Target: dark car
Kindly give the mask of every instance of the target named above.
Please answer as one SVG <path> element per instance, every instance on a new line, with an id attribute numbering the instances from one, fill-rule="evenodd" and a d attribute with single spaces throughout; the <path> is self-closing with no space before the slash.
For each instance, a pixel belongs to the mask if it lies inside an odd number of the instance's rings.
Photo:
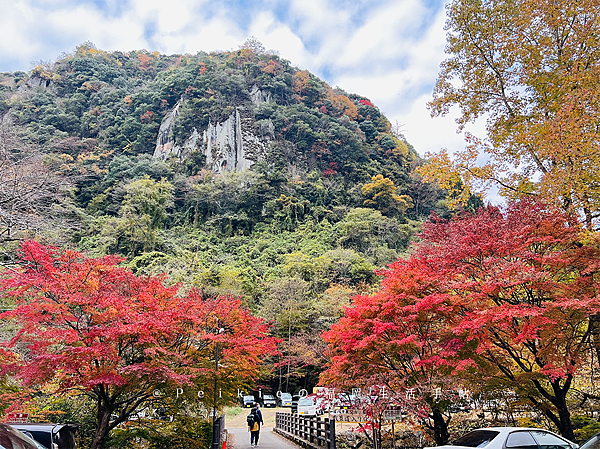
<path id="1" fill-rule="evenodd" d="M 76 449 L 76 445 L 75 436 L 78 426 L 74 424 L 37 423 L 15 423 L 10 425 L 20 431 L 28 433 L 38 442 L 51 449 Z"/>
<path id="2" fill-rule="evenodd" d="M 5 449 L 40 449 L 42 446 L 27 436 L 7 424 L 0 423 L 0 448 Z"/>
<path id="3" fill-rule="evenodd" d="M 263 407 L 267 408 L 271 407 L 275 408 L 277 406 L 277 402 L 274 396 L 270 394 L 265 394 L 262 399 L 263 405 Z"/>

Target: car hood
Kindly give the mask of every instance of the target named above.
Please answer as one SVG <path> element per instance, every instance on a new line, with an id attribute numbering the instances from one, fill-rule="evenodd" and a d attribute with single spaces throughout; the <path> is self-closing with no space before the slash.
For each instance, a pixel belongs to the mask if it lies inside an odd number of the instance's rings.
<path id="1" fill-rule="evenodd" d="M 444 446 L 425 447 L 422 449 L 478 449 L 472 447 L 456 445 L 442 445 Z"/>

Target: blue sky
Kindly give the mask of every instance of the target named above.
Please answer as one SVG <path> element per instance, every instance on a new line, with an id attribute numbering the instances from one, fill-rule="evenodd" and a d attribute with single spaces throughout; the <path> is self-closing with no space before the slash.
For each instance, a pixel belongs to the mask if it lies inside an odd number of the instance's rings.
<path id="1" fill-rule="evenodd" d="M 431 119 L 426 109 L 444 53 L 445 39 L 444 23 L 445 19 L 444 0 L 152 0 L 0 0 L 0 71 L 30 70 L 35 61 L 57 59 L 61 53 L 73 51 L 77 44 L 91 40 L 99 49 L 128 51 L 142 48 L 167 54 L 236 49 L 251 35 L 259 39 L 267 49 L 273 49 L 297 66 L 315 73 L 333 86 L 368 97 L 383 111 L 393 124 L 398 123 L 406 137 L 422 155 L 445 148 L 451 151 L 464 147 L 463 137 L 455 132 L 456 126 L 452 117 Z"/>

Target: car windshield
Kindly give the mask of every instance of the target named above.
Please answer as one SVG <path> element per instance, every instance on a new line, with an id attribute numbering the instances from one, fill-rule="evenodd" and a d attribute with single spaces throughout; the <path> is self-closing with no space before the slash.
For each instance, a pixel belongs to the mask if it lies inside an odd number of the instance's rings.
<path id="1" fill-rule="evenodd" d="M 264 395 L 264 399 L 267 400 L 272 400 L 275 398 L 271 395 Z"/>
<path id="2" fill-rule="evenodd" d="M 244 401 L 252 401 L 254 400 L 254 396 L 244 396 Z"/>
<path id="3" fill-rule="evenodd" d="M 289 393 L 282 393 L 281 395 L 281 399 L 286 399 L 288 400 L 292 398 L 291 394 Z"/>
<path id="4" fill-rule="evenodd" d="M 298 406 L 311 406 L 314 404 L 312 398 L 302 398 L 298 400 Z"/>
<path id="5" fill-rule="evenodd" d="M 483 448 L 495 438 L 499 433 L 498 431 L 486 430 L 477 430 L 468 433 L 454 441 L 453 445 L 459 446 L 463 446 L 477 448 Z"/>

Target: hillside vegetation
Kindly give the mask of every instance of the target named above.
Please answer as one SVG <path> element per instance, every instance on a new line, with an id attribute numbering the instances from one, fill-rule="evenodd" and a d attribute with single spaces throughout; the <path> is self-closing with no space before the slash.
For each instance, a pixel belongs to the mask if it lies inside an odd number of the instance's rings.
<path id="1" fill-rule="evenodd" d="M 266 378 L 273 388 L 290 389 L 313 384 L 322 364 L 323 344 L 318 334 L 338 320 L 354 294 L 370 291 L 379 284 L 374 271 L 396 260 L 407 248 L 420 222 L 433 211 L 447 215 L 441 191 L 422 182 L 413 170 L 422 163 L 413 148 L 368 98 L 332 87 L 309 72 L 296 68 L 251 39 L 237 51 L 173 55 L 144 51 L 104 52 L 87 43 L 52 63 L 42 63 L 28 72 L 0 73 L 1 157 L 0 243 L 5 264 L 10 264 L 17 242 L 26 237 L 76 248 L 93 256 L 114 253 L 127 256 L 127 263 L 136 274 L 167 273 L 171 282 L 197 288 L 206 295 L 239 295 L 252 312 L 273 321 L 275 335 L 284 338 L 283 352 Z M 177 107 L 179 112 L 168 137 L 173 145 L 183 146 L 195 129 L 199 133 L 242 110 L 244 123 L 264 150 L 251 156 L 251 170 L 214 170 L 207 162 L 207 150 L 200 145 L 180 154 L 153 157 L 162 120 Z M 268 100 L 252 101 L 256 91 Z M 18 180 L 20 188 L 10 188 L 10 180 Z"/>

